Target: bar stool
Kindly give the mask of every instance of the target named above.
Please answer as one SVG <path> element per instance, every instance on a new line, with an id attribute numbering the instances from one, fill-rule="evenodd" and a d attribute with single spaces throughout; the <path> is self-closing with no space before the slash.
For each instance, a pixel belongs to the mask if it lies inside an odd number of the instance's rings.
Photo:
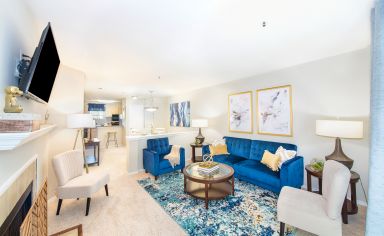
<path id="1" fill-rule="evenodd" d="M 116 134 L 118 133 L 115 131 L 110 131 L 112 132 L 107 132 L 108 137 L 107 135 L 106 149 L 107 147 L 108 149 L 110 142 L 114 142 L 115 143 L 115 147 L 118 147 L 117 138 Z"/>

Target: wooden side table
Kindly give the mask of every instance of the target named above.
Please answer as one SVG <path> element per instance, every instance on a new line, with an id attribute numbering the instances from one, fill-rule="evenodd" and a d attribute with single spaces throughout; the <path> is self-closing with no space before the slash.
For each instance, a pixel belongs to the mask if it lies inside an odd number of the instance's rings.
<path id="1" fill-rule="evenodd" d="M 317 193 L 322 194 L 322 172 L 316 171 L 312 169 L 310 165 L 306 165 L 305 168 L 307 175 L 307 189 L 308 191 Z M 318 178 L 319 190 L 317 191 L 312 191 L 312 187 L 311 176 L 317 177 Z"/>
<path id="2" fill-rule="evenodd" d="M 190 145 L 192 149 L 192 163 L 194 163 L 198 161 L 199 162 L 203 161 L 202 160 L 202 156 L 196 156 L 196 148 L 204 148 L 202 147 L 210 144 L 206 143 L 200 144 L 192 143 Z"/>
<path id="3" fill-rule="evenodd" d="M 350 215 L 357 214 L 358 210 L 357 200 L 356 195 L 356 184 L 360 179 L 360 175 L 354 171 L 351 171 L 350 185 L 351 195 L 351 200 L 347 199 L 347 196 L 345 199 L 342 210 L 342 219 L 344 224 L 348 224 L 348 215 Z M 311 179 L 312 176 L 317 177 L 319 182 L 319 194 L 322 194 L 322 171 L 316 171 L 312 169 L 310 165 L 305 165 L 305 169 L 307 173 L 307 190 L 312 192 Z"/>
<path id="4" fill-rule="evenodd" d="M 88 142 L 84 143 L 86 150 L 89 147 L 93 147 L 93 152 L 94 156 L 92 157 L 86 157 L 87 164 L 90 165 L 97 164 L 99 167 L 100 159 L 100 141 L 95 141 L 89 140 Z"/>

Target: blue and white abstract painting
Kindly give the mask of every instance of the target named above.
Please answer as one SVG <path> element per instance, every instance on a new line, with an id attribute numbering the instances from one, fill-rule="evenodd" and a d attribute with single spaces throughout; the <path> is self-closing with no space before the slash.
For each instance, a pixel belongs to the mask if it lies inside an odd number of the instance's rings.
<path id="1" fill-rule="evenodd" d="M 173 127 L 190 127 L 190 104 L 191 103 L 188 101 L 183 102 L 170 104 L 170 126 Z"/>

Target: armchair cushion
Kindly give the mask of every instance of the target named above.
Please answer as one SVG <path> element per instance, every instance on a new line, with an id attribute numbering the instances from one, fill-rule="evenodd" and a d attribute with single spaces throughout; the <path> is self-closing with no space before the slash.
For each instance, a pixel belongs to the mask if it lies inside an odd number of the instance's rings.
<path id="1" fill-rule="evenodd" d="M 159 167 L 161 169 L 173 168 L 172 167 L 172 166 L 169 160 L 165 159 L 161 159 L 163 160 L 160 160 Z"/>
<path id="2" fill-rule="evenodd" d="M 100 171 L 96 172 L 93 172 L 76 177 L 69 181 L 64 185 L 58 187 L 57 192 L 58 198 L 61 199 L 86 198 L 91 197 L 92 194 L 96 192 L 105 185 L 108 184 L 110 178 L 108 173 Z"/>

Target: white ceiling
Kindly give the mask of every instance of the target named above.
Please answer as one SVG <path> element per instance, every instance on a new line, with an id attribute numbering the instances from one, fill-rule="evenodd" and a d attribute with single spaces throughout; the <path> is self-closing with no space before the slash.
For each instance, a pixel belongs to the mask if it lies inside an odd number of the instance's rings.
<path id="1" fill-rule="evenodd" d="M 54 1 L 50 0 L 25 0 L 37 19 L 39 29 L 43 29 L 49 20 L 51 22 L 62 63 L 84 71 L 87 76 L 87 97 L 100 98 L 104 97 L 114 98 L 129 95 L 148 94 L 148 90 L 155 90 L 158 95 L 170 95 L 243 78 L 366 47 L 370 42 L 370 10 L 375 0 L 241 0 L 108 0 Z M 268 26 L 261 27 L 264 20 Z"/>

